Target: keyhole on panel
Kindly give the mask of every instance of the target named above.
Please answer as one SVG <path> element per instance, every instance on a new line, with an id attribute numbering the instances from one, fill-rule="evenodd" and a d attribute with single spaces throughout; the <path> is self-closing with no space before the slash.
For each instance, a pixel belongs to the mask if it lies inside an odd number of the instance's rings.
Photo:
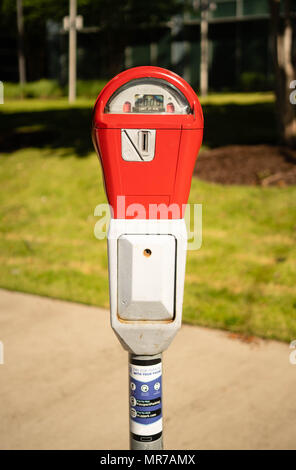
<path id="1" fill-rule="evenodd" d="M 144 256 L 149 257 L 151 256 L 152 252 L 151 250 L 147 248 L 147 250 L 146 248 L 143 252 Z"/>

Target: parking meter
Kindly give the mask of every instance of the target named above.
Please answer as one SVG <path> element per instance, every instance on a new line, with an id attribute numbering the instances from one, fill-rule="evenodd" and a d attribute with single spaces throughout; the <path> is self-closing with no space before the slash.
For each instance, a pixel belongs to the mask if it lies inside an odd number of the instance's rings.
<path id="1" fill-rule="evenodd" d="M 203 115 L 197 96 L 189 85 L 178 75 L 162 68 L 147 66 L 133 68 L 119 74 L 108 83 L 99 95 L 94 107 L 92 129 L 93 142 L 102 166 L 105 188 L 112 215 L 108 232 L 109 289 L 111 325 L 123 346 L 129 353 L 130 393 L 130 439 L 132 449 L 162 449 L 162 414 L 161 353 L 167 348 L 181 326 L 186 257 L 187 237 L 184 215 L 189 194 L 193 170 L 203 135 Z"/>

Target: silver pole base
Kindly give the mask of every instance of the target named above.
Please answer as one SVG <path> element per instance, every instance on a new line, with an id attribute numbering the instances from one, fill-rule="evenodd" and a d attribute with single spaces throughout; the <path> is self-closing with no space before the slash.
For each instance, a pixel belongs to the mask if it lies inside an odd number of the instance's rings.
<path id="1" fill-rule="evenodd" d="M 154 441 L 148 442 L 141 442 L 134 439 L 130 435 L 130 449 L 133 450 L 163 450 L 163 438 L 162 436 L 158 439 Z"/>

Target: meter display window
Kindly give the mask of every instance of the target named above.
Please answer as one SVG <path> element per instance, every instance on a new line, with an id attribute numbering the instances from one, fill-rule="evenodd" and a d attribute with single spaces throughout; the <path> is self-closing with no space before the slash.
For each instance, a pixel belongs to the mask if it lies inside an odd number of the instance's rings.
<path id="1" fill-rule="evenodd" d="M 165 112 L 164 103 L 164 96 L 162 95 L 136 94 L 134 97 L 134 103 L 133 112 L 140 112 L 144 113 L 157 112 L 155 113 Z"/>
<path id="2" fill-rule="evenodd" d="M 179 89 L 163 79 L 149 78 L 141 78 L 132 80 L 119 88 L 110 98 L 107 103 L 104 112 L 112 114 L 124 114 L 128 113 L 135 114 L 193 114 L 187 99 Z"/>

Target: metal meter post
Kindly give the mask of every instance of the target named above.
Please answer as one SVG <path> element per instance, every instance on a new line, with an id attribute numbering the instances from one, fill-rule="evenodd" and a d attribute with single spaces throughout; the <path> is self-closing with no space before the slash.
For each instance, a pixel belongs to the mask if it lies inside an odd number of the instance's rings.
<path id="1" fill-rule="evenodd" d="M 129 354 L 129 399 L 130 421 L 130 448 L 133 450 L 159 450 L 163 449 L 162 426 L 162 355 L 160 354 L 151 356 L 145 355 L 140 356 Z M 150 420 L 148 425 L 142 424 L 146 420 Z M 147 431 L 143 426 L 148 427 Z"/>
<path id="2" fill-rule="evenodd" d="M 122 345 L 129 353 L 129 397 L 131 449 L 162 449 L 162 372 L 161 353 L 167 348 L 181 326 L 187 242 L 187 236 L 184 215 L 189 193 L 195 161 L 202 141 L 203 131 L 203 115 L 197 96 L 189 85 L 179 76 L 165 69 L 147 66 L 133 68 L 119 74 L 107 84 L 98 97 L 94 107 L 92 130 L 93 142 L 101 162 L 106 192 L 112 215 L 108 231 L 109 288 L 111 325 Z"/>

